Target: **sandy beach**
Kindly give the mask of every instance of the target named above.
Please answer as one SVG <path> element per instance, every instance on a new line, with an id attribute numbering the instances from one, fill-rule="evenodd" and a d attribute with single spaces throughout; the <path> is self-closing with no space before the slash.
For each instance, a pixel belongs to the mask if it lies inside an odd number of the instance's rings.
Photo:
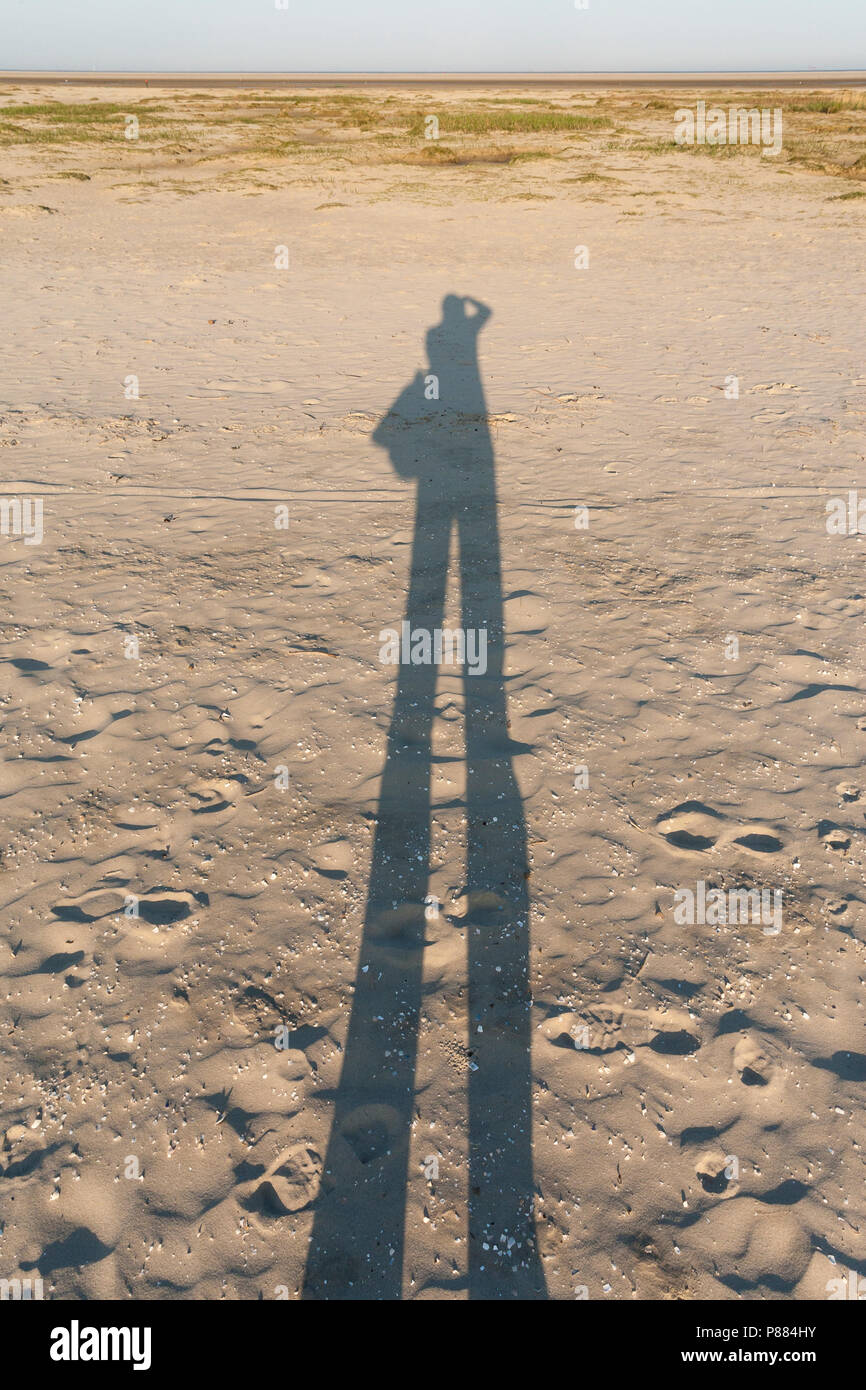
<path id="1" fill-rule="evenodd" d="M 863 1268 L 866 687 L 863 672 L 866 372 L 862 331 L 866 105 L 859 79 L 827 89 L 676 87 L 458 87 L 98 89 L 2 80 L 0 226 L 6 314 L 0 394 L 2 920 L 0 924 L 0 1270 L 64 1299 L 362 1299 L 825 1300 L 830 1282 Z M 675 144 L 676 113 L 699 103 L 783 112 L 782 150 Z M 463 666 L 406 655 L 404 625 L 471 636 Z M 731 921 L 736 893 L 758 909 Z"/>

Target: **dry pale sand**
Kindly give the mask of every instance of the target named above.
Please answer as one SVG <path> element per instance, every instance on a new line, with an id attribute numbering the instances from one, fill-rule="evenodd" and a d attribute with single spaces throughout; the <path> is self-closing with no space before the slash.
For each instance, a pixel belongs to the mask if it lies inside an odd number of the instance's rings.
<path id="1" fill-rule="evenodd" d="M 862 205 L 840 175 L 745 155 L 725 161 L 636 148 L 601 135 L 537 161 L 428 169 L 345 154 L 241 168 L 227 151 L 211 177 L 127 143 L 2 148 L 0 214 L 6 318 L 0 412 L 4 499 L 43 498 L 43 542 L 0 535 L 3 848 L 0 966 L 0 1276 L 44 1278 L 46 1297 L 81 1299 L 538 1296 L 621 1300 L 827 1298 L 828 1281 L 864 1267 L 864 835 L 866 724 L 863 537 L 827 534 L 826 501 L 865 486 Z M 498 488 L 508 731 L 476 729 L 476 790 L 467 787 L 464 716 L 472 678 L 441 670 L 432 731 L 430 876 L 416 854 L 417 791 L 379 809 L 397 678 L 379 659 L 379 632 L 404 618 L 413 539 L 438 534 L 455 501 L 429 480 L 456 465 L 430 426 L 422 537 L 413 537 L 416 489 L 370 436 L 426 358 L 425 338 L 452 292 L 493 309 L 478 341 Z M 697 885 L 782 891 L 783 927 L 677 923 L 673 894 Z M 490 495 L 467 503 L 466 575 L 495 607 Z M 499 948 L 526 998 L 479 1034 Z M 461 621 L 454 552 L 444 615 Z M 417 1017 L 398 993 L 408 979 L 423 990 Z M 418 891 L 385 902 L 397 874 Z M 58 96 L 6 89 L 6 103 Z M 421 882 L 442 907 L 423 916 Z"/>

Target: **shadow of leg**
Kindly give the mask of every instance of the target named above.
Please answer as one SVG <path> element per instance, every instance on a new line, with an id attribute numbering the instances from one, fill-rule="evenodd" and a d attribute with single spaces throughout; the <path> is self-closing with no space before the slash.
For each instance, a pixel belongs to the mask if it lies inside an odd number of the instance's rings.
<path id="1" fill-rule="evenodd" d="M 469 1290 L 472 1299 L 545 1298 L 545 1283 L 535 1235 L 532 1139 L 528 860 L 522 802 L 513 771 L 503 674 L 504 627 L 496 501 L 492 470 L 483 468 L 483 454 L 471 500 L 461 509 L 460 556 L 464 627 L 487 632 L 487 671 L 464 676 L 466 697 L 468 946 L 470 1041 L 477 1067 L 469 1078 Z"/>
<path id="2" fill-rule="evenodd" d="M 429 875 L 431 736 L 437 669 L 428 665 L 401 665 L 379 800 L 364 931 L 345 1052 L 325 1166 L 323 1190 L 314 1221 L 304 1287 L 304 1298 L 397 1299 L 401 1298 L 406 1191 L 425 933 L 424 903 Z M 413 627 L 441 627 L 451 524 L 450 516 L 430 494 L 419 490 L 412 565 L 406 617 Z"/>

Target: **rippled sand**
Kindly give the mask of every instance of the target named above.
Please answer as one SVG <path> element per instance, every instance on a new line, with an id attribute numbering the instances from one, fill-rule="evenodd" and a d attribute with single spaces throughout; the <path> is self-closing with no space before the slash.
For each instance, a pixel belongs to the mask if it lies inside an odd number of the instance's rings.
<path id="1" fill-rule="evenodd" d="M 862 221 L 856 145 L 825 155 L 817 115 L 800 141 L 821 147 L 775 163 L 750 150 L 715 159 L 658 145 L 683 94 L 659 92 L 585 132 L 441 137 L 456 157 L 425 169 L 425 141 L 302 112 L 277 115 L 284 151 L 248 150 L 217 118 L 168 107 L 164 144 L 148 144 L 143 89 L 99 133 L 0 149 L 0 218 L 7 306 L 0 427 L 5 501 L 42 498 L 42 543 L 0 535 L 3 850 L 0 946 L 0 1276 L 40 1274 L 53 1298 L 299 1297 L 316 1213 L 339 1214 L 316 1296 L 370 1297 L 376 1238 L 359 1193 L 401 1138 L 387 1103 L 332 1126 L 361 946 L 396 672 L 379 661 L 380 633 L 405 614 L 416 492 L 370 435 L 426 359 L 425 340 L 450 292 L 490 306 L 478 356 L 496 472 L 510 745 L 489 750 L 512 761 L 527 842 L 533 1214 L 544 1287 L 551 1298 L 817 1298 L 862 1255 L 865 719 L 863 538 L 827 533 L 827 502 L 863 487 Z M 423 903 L 397 903 L 373 949 L 423 976 L 405 1203 L 404 1297 L 467 1297 L 474 1232 L 468 1222 L 469 1089 L 496 1111 L 472 1065 L 477 1028 L 466 986 L 466 951 L 510 903 L 467 891 L 463 682 L 442 670 L 432 726 L 430 875 L 422 941 L 402 935 Z M 782 892 L 783 927 L 675 920 L 676 892 L 697 887 Z M 69 92 L 7 89 L 5 103 L 69 100 Z M 615 111 L 615 95 L 554 110 Z M 444 615 L 461 621 L 453 563 Z M 145 137 L 123 139 L 128 113 L 139 113 Z M 832 126 L 865 121 L 857 106 Z"/>

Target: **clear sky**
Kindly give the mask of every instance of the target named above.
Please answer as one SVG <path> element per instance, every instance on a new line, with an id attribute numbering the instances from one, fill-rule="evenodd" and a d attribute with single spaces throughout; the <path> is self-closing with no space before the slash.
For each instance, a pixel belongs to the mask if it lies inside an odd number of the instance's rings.
<path id="1" fill-rule="evenodd" d="M 0 0 L 0 69 L 180 71 L 641 71 L 833 69 L 866 69 L 866 0 L 588 0 L 588 9 L 578 10 L 574 0 Z"/>

